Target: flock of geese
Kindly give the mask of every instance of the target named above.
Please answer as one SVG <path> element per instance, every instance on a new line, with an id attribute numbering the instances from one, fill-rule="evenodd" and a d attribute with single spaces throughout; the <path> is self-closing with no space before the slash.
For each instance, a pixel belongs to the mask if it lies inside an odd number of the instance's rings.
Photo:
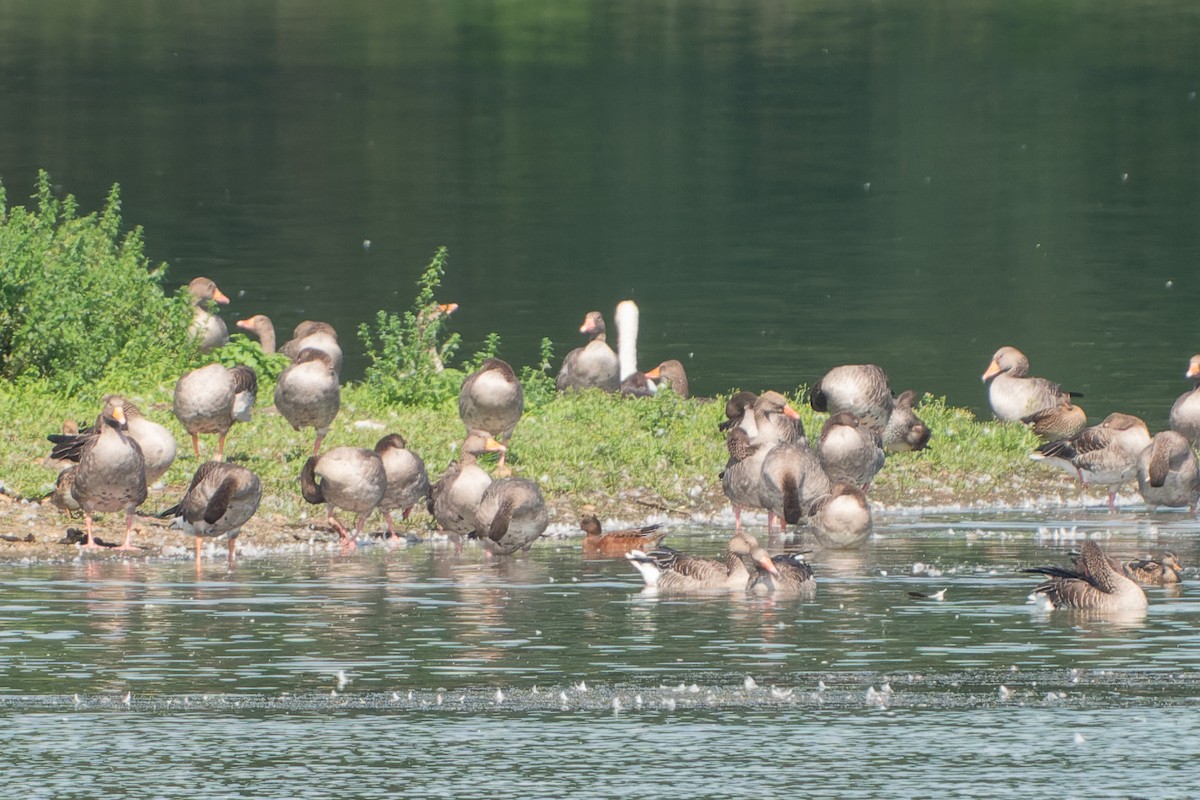
<path id="1" fill-rule="evenodd" d="M 802 554 L 770 555 L 742 525 L 742 510 L 766 511 L 768 537 L 803 525 L 821 548 L 855 547 L 870 535 L 872 524 L 867 492 L 889 453 L 918 450 L 927 445 L 931 430 L 914 414 L 912 390 L 894 395 L 886 372 L 874 365 L 842 365 L 829 370 L 811 389 L 812 408 L 829 414 L 812 444 L 797 413 L 779 392 L 739 392 L 728 399 L 721 425 L 730 457 L 719 479 L 733 509 L 736 527 L 722 560 L 693 557 L 663 545 L 659 526 L 605 533 L 595 516 L 582 520 L 584 553 L 626 557 L 650 587 L 665 591 L 746 590 L 808 597 L 816 591 L 814 572 Z M 464 538 L 478 539 L 490 554 L 507 555 L 526 550 L 549 525 L 546 505 L 536 482 L 510 475 L 505 456 L 524 407 L 523 388 L 509 363 L 490 357 L 462 385 L 458 406 L 465 433 L 459 456 L 435 482 L 399 433 L 387 434 L 372 448 L 320 447 L 339 411 L 342 356 L 335 329 L 323 322 L 304 321 L 278 351 L 292 359 L 275 386 L 274 406 L 296 430 L 313 429 L 313 450 L 299 474 L 300 493 L 308 503 L 323 504 L 344 550 L 353 549 L 369 515 L 378 509 L 385 518 L 389 538 L 396 537 L 394 511 L 405 517 L 421 502 L 459 549 Z M 1029 376 L 1029 360 L 1013 347 L 1002 347 L 982 375 L 996 419 L 1026 423 L 1046 441 L 1033 455 L 1107 489 L 1112 509 L 1117 488 L 1135 478 L 1148 505 L 1195 507 L 1200 496 L 1200 467 L 1193 449 L 1200 434 L 1200 355 L 1192 357 L 1187 373 L 1195 385 L 1174 404 L 1170 429 L 1151 437 L 1142 419 L 1117 412 L 1091 428 L 1071 395 L 1049 380 Z M 92 531 L 97 512 L 125 512 L 125 539 L 118 549 L 131 549 L 135 511 L 176 458 L 174 435 L 121 396 L 109 395 L 93 427 L 51 435 L 53 458 L 73 462 L 59 473 L 53 503 L 85 516 L 85 549 L 100 547 Z M 252 368 L 213 363 L 183 375 L 174 387 L 173 410 L 199 460 L 201 434 L 218 436 L 216 459 L 201 463 L 180 502 L 164 513 L 195 537 L 197 561 L 204 538 L 226 536 L 231 564 L 237 535 L 259 508 L 262 482 L 250 469 L 224 461 L 226 438 L 235 422 L 249 420 L 257 399 L 257 378 Z M 559 391 L 596 390 L 639 397 L 668 390 L 687 398 L 689 389 L 684 365 L 671 359 L 646 372 L 637 370 L 638 308 L 631 300 L 617 305 L 618 350 L 608 344 L 603 314 L 589 311 L 579 330 L 589 341 L 566 355 L 555 380 Z M 1123 564 L 1105 555 L 1093 541 L 1085 541 L 1072 566 L 1036 568 L 1045 579 L 1035 590 L 1053 605 L 1100 610 L 1136 610 L 1147 605 L 1141 583 L 1177 583 L 1181 571 L 1174 557 Z M 198 277 L 189 284 L 195 307 L 191 332 L 205 353 L 228 341 L 228 330 L 212 305 L 230 302 L 212 280 Z M 257 338 L 265 352 L 277 352 L 272 321 L 260 313 L 236 323 Z M 477 463 L 485 453 L 499 453 L 495 479 Z M 356 515 L 352 533 L 335 515 L 336 508 Z M 456 304 L 431 307 L 427 314 L 452 314 Z"/>

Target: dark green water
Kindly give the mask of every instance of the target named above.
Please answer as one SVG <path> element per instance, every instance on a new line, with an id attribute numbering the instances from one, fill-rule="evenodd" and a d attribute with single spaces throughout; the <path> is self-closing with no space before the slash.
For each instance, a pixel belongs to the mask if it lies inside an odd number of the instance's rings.
<path id="1" fill-rule="evenodd" d="M 641 362 L 684 359 L 698 392 L 809 384 L 833 364 L 869 361 L 885 365 L 898 388 L 911 386 L 975 408 L 987 405 L 978 377 L 998 345 L 1015 344 L 1030 354 L 1035 370 L 1087 395 L 1084 405 L 1095 420 L 1115 409 L 1138 413 L 1160 429 L 1194 350 L 1200 247 L 1200 9 L 1190 2 L 576 2 L 130 3 L 13 1 L 0 16 L 0 174 L 14 200 L 30 194 L 38 166 L 93 209 L 113 182 L 122 183 L 127 221 L 145 226 L 151 256 L 169 261 L 177 281 L 207 273 L 234 298 L 228 318 L 267 312 L 283 329 L 306 317 L 329 318 L 350 342 L 351 377 L 364 363 L 351 331 L 382 307 L 407 307 L 416 278 L 439 244 L 452 254 L 443 294 L 464 306 L 454 322 L 471 350 L 491 330 L 502 335 L 504 356 L 529 364 L 543 335 L 565 353 L 585 312 L 634 296 L 643 308 Z"/>

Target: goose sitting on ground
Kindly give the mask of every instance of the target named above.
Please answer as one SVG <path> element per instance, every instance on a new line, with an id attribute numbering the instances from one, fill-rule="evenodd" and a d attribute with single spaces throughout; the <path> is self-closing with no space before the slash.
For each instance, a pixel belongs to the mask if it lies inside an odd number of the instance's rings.
<path id="1" fill-rule="evenodd" d="M 1182 435 L 1172 430 L 1157 433 L 1137 459 L 1137 479 L 1140 493 L 1149 506 L 1188 507 L 1194 514 L 1200 495 L 1200 463 L 1187 439 Z"/>
<path id="2" fill-rule="evenodd" d="M 1126 562 L 1122 566 L 1123 571 L 1141 585 L 1146 586 L 1166 586 L 1179 584 L 1182 580 L 1182 567 L 1175 554 L 1167 552 L 1160 558 L 1148 557 Z"/>
<path id="3" fill-rule="evenodd" d="M 139 444 L 143 457 L 147 486 L 153 485 L 166 473 L 174 461 L 177 450 L 175 438 L 167 428 L 146 418 L 135 404 L 120 395 L 109 395 L 104 398 L 105 408 L 121 406 L 126 420 L 128 436 Z M 72 434 L 54 434 L 47 437 L 55 446 L 50 454 L 52 458 L 78 462 L 81 448 L 92 428 L 87 428 L 82 431 Z"/>
<path id="4" fill-rule="evenodd" d="M 556 387 L 559 391 L 578 390 L 593 388 L 612 393 L 620 390 L 620 375 L 618 357 L 606 341 L 606 327 L 601 311 L 592 311 L 587 314 L 578 332 L 588 335 L 590 340 L 586 345 L 571 350 L 564 359 L 556 378 Z"/>
<path id="5" fill-rule="evenodd" d="M 332 325 L 321 321 L 304 320 L 294 328 L 293 337 L 279 348 L 279 352 L 296 362 L 306 349 L 318 350 L 328 355 L 334 372 L 340 376 L 343 358 L 336 331 Z"/>
<path id="6" fill-rule="evenodd" d="M 814 410 L 834 414 L 847 410 L 869 426 L 882 432 L 887 425 L 892 411 L 894 401 L 887 373 L 876 364 L 844 365 L 835 367 L 825 374 L 813 387 L 810 394 L 810 404 Z"/>
<path id="7" fill-rule="evenodd" d="M 319 454 L 321 444 L 340 408 L 340 387 L 338 375 L 331 358 L 327 352 L 310 347 L 301 352 L 293 363 L 281 373 L 276 386 L 274 396 L 275 406 L 293 428 L 298 431 L 306 427 L 314 428 L 316 435 L 313 447 L 313 455 Z"/>
<path id="8" fill-rule="evenodd" d="M 1032 431 L 1046 442 L 1072 438 L 1080 433 L 1086 425 L 1087 418 L 1083 409 L 1072 403 L 1070 395 L 1063 395 L 1059 405 L 1035 412 L 1022 418 L 1021 422 L 1029 426 Z"/>
<path id="9" fill-rule="evenodd" d="M 487 358 L 480 367 L 465 380 L 460 391 L 458 406 L 460 418 L 469 432 L 479 430 L 486 431 L 504 444 L 498 467 L 504 469 L 508 444 L 524 409 L 523 389 L 512 368 L 507 362 L 497 358 Z"/>
<path id="10" fill-rule="evenodd" d="M 846 482 L 838 482 L 831 487 L 828 494 L 821 496 L 810 505 L 809 523 L 814 536 L 821 545 L 831 548 L 847 548 L 856 547 L 866 540 L 872 529 L 872 517 L 866 496 L 857 486 Z"/>
<path id="11" fill-rule="evenodd" d="M 147 498 L 144 460 L 139 445 L 126 433 L 127 427 L 123 404 L 106 403 L 94 427 L 87 434 L 81 433 L 77 451 L 79 464 L 72 471 L 72 477 L 62 479 L 71 483 L 64 490 L 85 515 L 86 549 L 99 548 L 93 537 L 93 517 L 96 512 L 125 511 L 125 539 L 119 550 L 135 550 L 131 542 L 135 509 Z M 64 504 L 69 505 L 65 497 Z"/>
<path id="12" fill-rule="evenodd" d="M 827 419 L 822 428 L 816 451 L 825 473 L 832 482 L 845 481 L 861 487 L 866 491 L 874 477 L 883 466 L 885 459 L 881 434 L 861 423 L 853 413 L 843 411 L 834 414 Z"/>
<path id="13" fill-rule="evenodd" d="M 689 385 L 685 368 L 680 361 L 672 359 L 663 362 L 656 367 L 646 372 L 645 376 L 653 381 L 658 390 L 667 387 L 681 398 L 689 398 Z"/>
<path id="14" fill-rule="evenodd" d="M 214 461 L 199 465 L 181 502 L 158 515 L 164 518 L 179 518 L 184 530 L 195 537 L 195 556 L 197 563 L 201 557 L 202 538 L 227 535 L 229 566 L 233 565 L 236 539 L 241 529 L 258 509 L 262 495 L 260 478 L 243 466 Z"/>
<path id="15" fill-rule="evenodd" d="M 548 525 L 548 513 L 542 494 L 536 484 L 526 478 L 506 477 L 491 483 L 486 489 L 475 513 L 475 534 L 489 553 L 497 555 L 509 555 L 521 550 L 527 551 L 533 542 L 544 533 Z"/>
<path id="16" fill-rule="evenodd" d="M 338 533 L 343 550 L 355 550 L 357 538 L 361 535 L 366 519 L 382 500 L 387 489 L 387 476 L 381 459 L 375 451 L 362 448 L 336 447 L 321 455 L 309 457 L 302 468 L 300 482 L 303 499 L 312 504 L 326 503 L 328 521 Z M 350 535 L 347 529 L 334 515 L 335 507 L 357 514 L 354 535 Z"/>
<path id="17" fill-rule="evenodd" d="M 1034 588 L 1033 595 L 1044 595 L 1054 608 L 1068 608 L 1112 613 L 1131 612 L 1144 612 L 1147 607 L 1147 598 L 1141 587 L 1114 564 L 1094 541 L 1089 539 L 1083 542 L 1078 559 L 1073 567 L 1046 566 L 1027 569 L 1022 571 L 1047 576 L 1046 580 Z"/>
<path id="18" fill-rule="evenodd" d="M 1041 410 L 1061 406 L 1064 397 L 1070 397 L 1058 385 L 1044 378 L 1028 376 L 1029 362 L 1026 356 L 1014 347 L 1006 346 L 997 350 L 982 377 L 983 381 L 989 385 L 989 401 L 995 417 L 1002 421 L 1018 421 Z"/>
<path id="19" fill-rule="evenodd" d="M 179 379 L 174 390 L 173 410 L 180 423 L 192 438 L 194 454 L 199 459 L 198 434 L 215 433 L 219 435 L 217 460 L 222 460 L 226 436 L 235 421 L 249 420 L 249 409 L 257 390 L 257 375 L 249 366 L 239 365 L 229 370 L 219 364 L 211 364 L 185 374 Z"/>
<path id="20" fill-rule="evenodd" d="M 205 353 L 222 346 L 228 342 L 228 329 L 221 317 L 210 310 L 210 303 L 228 304 L 230 300 L 216 285 L 212 280 L 204 277 L 198 277 L 189 282 L 188 289 L 194 301 L 193 320 L 189 327 L 189 333 L 196 341 L 201 352 Z"/>
<path id="21" fill-rule="evenodd" d="M 916 394 L 911 390 L 907 390 L 893 400 L 893 407 L 882 435 L 884 449 L 889 452 L 910 452 L 923 450 L 927 446 L 931 436 L 930 428 L 916 415 L 913 409 Z"/>
<path id="22" fill-rule="evenodd" d="M 457 547 L 461 547 L 461 538 L 475 531 L 475 514 L 487 488 L 492 482 L 491 476 L 477 464 L 477 457 L 486 452 L 502 452 L 505 447 L 483 430 L 474 430 L 468 433 L 461 446 L 459 459 L 451 464 L 431 488 L 428 510 L 439 526 L 450 534 Z"/>
<path id="23" fill-rule="evenodd" d="M 1078 476 L 1081 483 L 1099 484 L 1107 488 L 1109 511 L 1115 511 L 1116 489 L 1136 476 L 1139 456 L 1152 442 L 1145 423 L 1136 416 L 1114 412 L 1098 425 L 1086 428 L 1073 438 L 1044 444 L 1031 454 L 1031 458 L 1050 463 Z"/>
<path id="24" fill-rule="evenodd" d="M 1194 388 L 1180 396 L 1173 405 L 1169 417 L 1170 428 L 1185 437 L 1194 448 L 1200 441 L 1200 354 L 1191 356 L 1185 376 L 1194 381 Z"/>
<path id="25" fill-rule="evenodd" d="M 635 549 L 625 555 L 641 575 L 647 588 L 667 592 L 745 591 L 751 576 L 741 556 L 745 555 L 753 562 L 769 572 L 775 569 L 770 557 L 754 538 L 739 532 L 731 538 L 723 560 L 710 559 L 690 556 L 668 547 L 659 547 L 647 552 Z"/>
<path id="26" fill-rule="evenodd" d="M 634 549 L 646 551 L 656 548 L 668 533 L 657 523 L 637 528 L 603 532 L 598 518 L 593 515 L 586 515 L 581 521 L 580 526 L 585 534 L 582 544 L 584 556 L 622 556 Z"/>
<path id="27" fill-rule="evenodd" d="M 375 446 L 375 452 L 381 457 L 387 480 L 387 489 L 378 507 L 383 513 L 387 526 L 389 540 L 397 537 L 391 512 L 399 509 L 403 519 L 407 520 L 413 507 L 421 500 L 428 502 L 431 488 L 425 465 L 420 456 L 407 447 L 405 439 L 399 434 L 394 433 L 381 438 Z"/>

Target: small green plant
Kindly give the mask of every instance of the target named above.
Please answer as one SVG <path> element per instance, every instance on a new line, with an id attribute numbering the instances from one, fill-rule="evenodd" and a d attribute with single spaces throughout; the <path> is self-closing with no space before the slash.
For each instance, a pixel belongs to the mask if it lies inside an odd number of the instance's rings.
<path id="1" fill-rule="evenodd" d="M 537 366 L 525 366 L 521 369 L 519 378 L 523 389 L 526 409 L 537 409 L 557 398 L 557 394 L 554 376 L 550 373 L 553 356 L 553 342 L 548 338 L 544 337 L 541 341 L 539 351 L 539 360 Z"/>

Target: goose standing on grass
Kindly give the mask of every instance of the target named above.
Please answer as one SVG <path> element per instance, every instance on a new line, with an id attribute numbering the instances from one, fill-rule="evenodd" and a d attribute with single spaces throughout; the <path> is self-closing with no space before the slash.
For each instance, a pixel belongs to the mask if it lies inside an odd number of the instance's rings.
<path id="1" fill-rule="evenodd" d="M 770 557 L 754 538 L 744 533 L 737 533 L 730 540 L 723 560 L 710 559 L 690 556 L 668 547 L 659 547 L 647 552 L 633 550 L 625 555 L 641 575 L 647 589 L 670 592 L 744 591 L 752 576 L 743 557 L 769 572 L 776 569 Z"/>
<path id="2" fill-rule="evenodd" d="M 146 418 L 135 404 L 120 395 L 109 395 L 104 398 L 104 408 L 110 410 L 118 406 L 123 410 L 127 425 L 127 435 L 137 442 L 142 452 L 147 485 L 152 486 L 167 472 L 176 457 L 177 445 L 174 437 L 167 428 Z M 93 429 L 88 428 L 73 434 L 55 434 L 47 437 L 55 445 L 51 453 L 52 458 L 78 462 L 80 449 Z"/>
<path id="3" fill-rule="evenodd" d="M 527 551 L 533 542 L 544 533 L 548 525 L 548 514 L 542 494 L 536 484 L 526 478 L 506 477 L 491 483 L 486 489 L 475 513 L 475 533 L 489 553 L 497 555 L 509 555 L 521 550 Z"/>
<path id="4" fill-rule="evenodd" d="M 1148 605 L 1146 595 L 1137 582 L 1128 576 L 1109 559 L 1093 539 L 1083 541 L 1079 556 L 1073 567 L 1048 566 L 1025 569 L 1023 572 L 1045 575 L 1048 579 L 1034 588 L 1033 595 L 1044 595 L 1053 607 L 1112 613 L 1143 613 Z"/>
<path id="5" fill-rule="evenodd" d="M 438 525 L 449 533 L 457 548 L 461 548 L 461 538 L 475 531 L 475 514 L 488 487 L 492 482 L 491 476 L 477 464 L 478 457 L 486 452 L 503 452 L 504 446 L 486 431 L 474 430 L 468 433 L 461 446 L 459 459 L 451 464 L 431 488 L 428 509 Z"/>
<path id="6" fill-rule="evenodd" d="M 210 303 L 227 304 L 231 301 L 216 285 L 210 278 L 198 277 L 189 282 L 188 289 L 193 299 L 193 320 L 189 327 L 189 333 L 196 341 L 201 352 L 205 353 L 222 346 L 228 342 L 228 329 L 222 318 L 210 310 Z"/>
<path id="7" fill-rule="evenodd" d="M 1160 558 L 1148 557 L 1127 562 L 1122 565 L 1123 571 L 1142 586 L 1169 586 L 1176 585 L 1182 582 L 1182 566 L 1174 553 L 1167 552 Z"/>
<path id="8" fill-rule="evenodd" d="M 263 314 L 257 314 L 247 318 L 239 320 L 235 323 L 237 327 L 253 335 L 257 338 L 264 353 L 269 354 L 276 353 L 277 340 L 274 325 L 270 318 Z"/>
<path id="9" fill-rule="evenodd" d="M 279 352 L 296 362 L 306 349 L 320 350 L 328 355 L 334 372 L 340 376 L 343 359 L 343 353 L 338 342 L 338 336 L 333 326 L 325 322 L 306 320 L 298 324 L 294 330 L 292 339 L 284 343 Z"/>
<path id="10" fill-rule="evenodd" d="M 587 515 L 581 519 L 580 527 L 585 534 L 582 544 L 584 557 L 607 556 L 622 556 L 634 549 L 646 551 L 656 548 L 668 533 L 661 528 L 661 524 L 657 523 L 637 528 L 603 532 L 598 518 L 594 515 Z"/>
<path id="11" fill-rule="evenodd" d="M 590 336 L 587 345 L 574 349 L 567 354 L 556 377 L 556 387 L 559 391 L 578 390 L 592 388 L 611 393 L 617 392 L 620 388 L 620 374 L 618 356 L 606 342 L 606 327 L 601 311 L 589 311 L 578 332 Z"/>
<path id="12" fill-rule="evenodd" d="M 1194 388 L 1190 391 L 1183 394 L 1173 404 L 1169 417 L 1169 424 L 1171 429 L 1185 437 L 1193 448 L 1200 442 L 1200 354 L 1191 356 L 1185 376 L 1194 381 Z"/>
<path id="13" fill-rule="evenodd" d="M 242 466 L 210 460 L 199 466 L 181 502 L 158 515 L 163 518 L 178 518 L 185 531 L 195 537 L 195 560 L 200 562 L 202 539 L 227 535 L 229 567 L 233 566 L 236 539 L 242 528 L 258 509 L 262 495 L 261 481 L 256 474 Z"/>
<path id="14" fill-rule="evenodd" d="M 1029 426 L 1034 433 L 1047 442 L 1068 439 L 1077 435 L 1086 427 L 1086 414 L 1083 409 L 1072 403 L 1070 395 L 1064 395 L 1059 405 L 1041 410 L 1022 418 L 1021 422 Z"/>
<path id="15" fill-rule="evenodd" d="M 1137 458 L 1137 479 L 1140 493 L 1149 506 L 1185 507 L 1195 514 L 1200 492 L 1200 464 L 1188 440 L 1182 435 L 1172 430 L 1157 433 Z"/>
<path id="16" fill-rule="evenodd" d="M 931 436 L 931 430 L 916 414 L 913 408 L 916 393 L 912 390 L 907 390 L 893 400 L 892 409 L 882 435 L 884 449 L 889 452 L 910 452 L 923 450 L 927 446 Z"/>
<path id="17" fill-rule="evenodd" d="M 316 433 L 313 449 L 314 456 L 319 453 L 321 444 L 340 408 L 340 384 L 333 360 L 327 352 L 311 347 L 299 353 L 294 363 L 282 372 L 276 386 L 274 397 L 276 407 L 297 432 L 306 427 L 314 428 Z"/>
<path id="18" fill-rule="evenodd" d="M 810 505 L 809 523 L 814 536 L 822 546 L 836 549 L 856 547 L 864 542 L 872 531 L 872 517 L 866 495 L 856 486 L 846 481 L 833 484 L 828 494 L 821 496 Z"/>
<path id="19" fill-rule="evenodd" d="M 508 445 L 514 430 L 523 413 L 524 404 L 523 389 L 512 368 L 507 362 L 497 358 L 487 358 L 480 367 L 465 380 L 460 391 L 458 406 L 460 417 L 468 432 L 479 430 L 485 431 L 500 441 L 505 447 L 501 452 L 498 467 L 504 470 Z"/>
<path id="20" fill-rule="evenodd" d="M 810 404 L 814 410 L 834 414 L 847 410 L 869 426 L 881 432 L 886 428 L 893 409 L 893 398 L 887 373 L 880 367 L 872 364 L 857 365 L 841 365 L 829 370 L 813 387 L 810 394 Z"/>
<path id="21" fill-rule="evenodd" d="M 174 390 L 173 411 L 180 423 L 192 438 L 194 455 L 199 459 L 198 434 L 215 433 L 219 435 L 217 460 L 222 460 L 226 436 L 235 421 L 247 421 L 257 389 L 257 375 L 249 366 L 240 365 L 227 369 L 219 364 L 211 364 L 185 374 L 179 379 Z"/>
<path id="22" fill-rule="evenodd" d="M 689 385 L 686 371 L 682 363 L 675 359 L 668 359 L 644 374 L 655 383 L 656 390 L 667 386 L 677 395 L 682 398 L 689 398 Z"/>
<path id="23" fill-rule="evenodd" d="M 413 507 L 422 500 L 428 502 L 431 488 L 425 465 L 420 456 L 407 447 L 405 439 L 399 434 L 394 433 L 381 438 L 375 446 L 375 451 L 381 458 L 387 478 L 387 488 L 379 506 L 386 521 L 389 539 L 398 538 L 391 514 L 393 510 L 400 510 L 402 519 L 407 520 Z"/>
<path id="24" fill-rule="evenodd" d="M 617 305 L 615 313 L 615 322 L 618 334 L 618 352 L 620 387 L 620 393 L 639 397 L 652 396 L 657 392 L 657 386 L 645 374 L 637 369 L 637 341 L 639 333 L 639 308 L 633 300 L 624 300 Z"/>
<path id="25" fill-rule="evenodd" d="M 989 401 L 995 417 L 1001 421 L 1019 421 L 1028 416 L 1044 409 L 1060 406 L 1064 397 L 1069 398 L 1070 394 L 1062 390 L 1059 385 L 1044 378 L 1028 376 L 1029 364 L 1028 358 L 1020 351 L 1010 346 L 1005 346 L 996 351 L 981 379 L 989 385 Z"/>
<path id="26" fill-rule="evenodd" d="M 94 549 L 98 547 L 93 538 L 93 517 L 96 512 L 125 511 L 125 539 L 119 550 L 137 549 L 131 544 L 135 509 L 147 498 L 144 460 L 139 446 L 126 432 L 128 427 L 122 403 L 106 403 L 94 427 L 87 433 L 80 433 L 81 441 L 75 452 L 78 456 L 78 466 L 72 470 L 73 480 L 68 493 L 84 514 L 86 535 L 85 548 Z"/>
<path id="27" fill-rule="evenodd" d="M 387 477 L 382 460 L 375 451 L 362 448 L 336 447 L 318 456 L 311 456 L 304 464 L 300 477 L 302 497 L 311 504 L 327 504 L 327 519 L 337 532 L 343 550 L 355 550 L 357 538 L 361 535 L 366 519 L 382 500 L 387 489 Z M 334 514 L 335 508 L 342 508 L 357 515 L 353 537 Z"/>
<path id="28" fill-rule="evenodd" d="M 1036 449 L 1031 456 L 1034 460 L 1043 461 L 1077 475 L 1081 483 L 1099 484 L 1107 488 L 1109 511 L 1115 512 L 1115 497 L 1118 487 L 1136 477 L 1139 457 L 1152 441 L 1144 421 L 1136 416 L 1114 412 L 1098 425 L 1086 428 L 1073 438 L 1045 444 Z"/>
<path id="29" fill-rule="evenodd" d="M 874 477 L 883 466 L 885 459 L 881 434 L 864 424 L 852 412 L 842 411 L 831 415 L 823 425 L 817 447 L 817 454 L 825 473 L 832 482 L 845 481 L 858 486 L 867 491 Z"/>

